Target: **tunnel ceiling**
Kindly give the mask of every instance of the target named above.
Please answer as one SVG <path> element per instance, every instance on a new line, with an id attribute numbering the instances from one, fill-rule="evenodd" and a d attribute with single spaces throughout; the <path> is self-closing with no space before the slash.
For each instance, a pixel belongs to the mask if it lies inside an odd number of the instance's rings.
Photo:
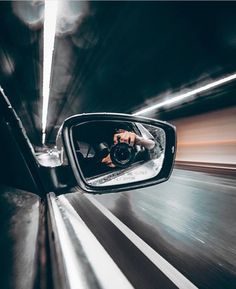
<path id="1" fill-rule="evenodd" d="M 65 16 L 59 23 L 54 55 L 47 131 L 48 141 L 53 141 L 57 128 L 66 117 L 76 113 L 105 111 L 118 112 L 131 112 L 140 107 L 154 96 L 157 101 L 159 95 L 181 89 L 209 79 L 213 79 L 236 70 L 235 56 L 236 48 L 236 2 L 113 2 L 103 1 L 83 2 L 73 1 L 71 11 L 78 11 L 69 18 Z M 31 140 L 35 144 L 39 144 L 41 139 L 42 79 L 43 23 L 42 18 L 43 4 L 39 1 L 34 3 L 17 1 L 13 2 L 0 2 L 0 83 L 20 116 Z"/>

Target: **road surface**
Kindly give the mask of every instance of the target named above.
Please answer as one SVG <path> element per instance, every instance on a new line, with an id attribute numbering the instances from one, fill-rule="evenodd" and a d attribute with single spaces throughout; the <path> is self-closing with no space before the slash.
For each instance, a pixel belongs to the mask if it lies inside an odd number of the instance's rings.
<path id="1" fill-rule="evenodd" d="M 166 277 L 169 273 L 163 273 L 163 267 L 158 265 L 159 255 L 171 265 L 165 270 L 176 270 L 198 288 L 205 288 L 220 289 L 236 288 L 236 230 L 235 226 L 236 220 L 236 182 L 234 177 L 219 173 L 215 174 L 204 172 L 191 171 L 179 169 L 175 169 L 169 181 L 159 185 L 127 192 L 93 196 L 79 192 L 65 195 L 68 200 L 127 278 L 135 288 L 177 288 L 178 282 L 185 282 L 181 279 L 174 283 L 171 276 Z M 188 285 L 182 286 L 188 289 Z"/>

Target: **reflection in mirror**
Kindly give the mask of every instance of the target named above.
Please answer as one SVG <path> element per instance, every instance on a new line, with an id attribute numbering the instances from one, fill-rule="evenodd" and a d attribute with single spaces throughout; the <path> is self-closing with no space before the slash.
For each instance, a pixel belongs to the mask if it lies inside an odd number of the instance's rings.
<path id="1" fill-rule="evenodd" d="M 153 178 L 158 175 L 162 167 L 164 159 L 166 143 L 166 138 L 164 130 L 160 127 L 148 125 L 136 122 L 118 121 L 90 121 L 79 124 L 73 127 L 73 141 L 75 153 L 82 173 L 85 179 L 88 184 L 96 187 L 126 184 Z"/>

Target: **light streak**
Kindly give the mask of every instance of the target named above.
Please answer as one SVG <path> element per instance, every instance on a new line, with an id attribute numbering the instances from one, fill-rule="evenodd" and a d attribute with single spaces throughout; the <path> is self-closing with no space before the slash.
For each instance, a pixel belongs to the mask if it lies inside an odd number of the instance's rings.
<path id="1" fill-rule="evenodd" d="M 167 105 L 173 104 L 179 102 L 199 93 L 204 92 L 231 81 L 236 79 L 236 73 L 233 74 L 228 76 L 220 79 L 216 81 L 210 83 L 198 88 L 182 94 L 176 96 L 164 101 L 156 103 L 156 104 L 150 106 L 136 112 L 132 115 L 142 115 L 158 109 Z"/>
<path id="2" fill-rule="evenodd" d="M 52 0 L 45 0 L 44 19 L 44 30 L 43 63 L 43 98 L 42 121 L 42 143 L 45 144 L 46 132 L 47 121 L 48 105 L 49 103 L 50 85 L 52 62 L 54 47 L 55 38 L 56 30 L 57 12 L 58 6 L 58 1 Z"/>

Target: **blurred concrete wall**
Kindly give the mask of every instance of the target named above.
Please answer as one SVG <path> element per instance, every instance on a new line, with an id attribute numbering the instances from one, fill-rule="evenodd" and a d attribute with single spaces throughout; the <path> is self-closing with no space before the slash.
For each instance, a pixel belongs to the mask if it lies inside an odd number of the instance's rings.
<path id="1" fill-rule="evenodd" d="M 177 142 L 177 154 L 176 161 L 187 161 L 208 162 L 215 163 L 236 164 L 236 107 L 232 107 L 199 115 L 171 121 L 176 126 L 178 139 Z"/>

